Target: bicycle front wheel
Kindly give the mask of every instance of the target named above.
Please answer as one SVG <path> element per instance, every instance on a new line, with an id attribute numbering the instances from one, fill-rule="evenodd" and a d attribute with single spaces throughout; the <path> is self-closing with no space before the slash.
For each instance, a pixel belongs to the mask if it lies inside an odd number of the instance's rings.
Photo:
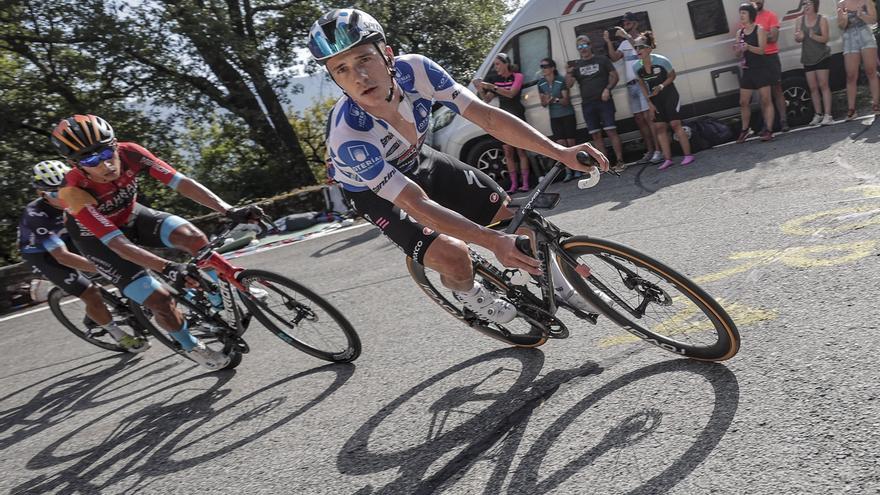
<path id="1" fill-rule="evenodd" d="M 317 358 L 333 362 L 352 362 L 361 354 L 361 341 L 350 323 L 333 305 L 309 289 L 290 279 L 272 272 L 253 269 L 241 271 L 237 279 L 248 289 L 248 294 L 241 294 L 241 298 L 247 308 L 261 324 L 285 342 L 298 349 Z"/>
<path id="2" fill-rule="evenodd" d="M 629 247 L 607 240 L 576 236 L 563 241 L 562 247 L 567 254 L 578 262 L 578 270 L 573 269 L 557 255 L 557 260 L 566 278 L 584 298 L 615 323 L 645 341 L 677 354 L 699 360 L 722 361 L 733 357 L 740 348 L 740 335 L 733 321 L 721 305 L 694 282 L 662 263 Z"/>

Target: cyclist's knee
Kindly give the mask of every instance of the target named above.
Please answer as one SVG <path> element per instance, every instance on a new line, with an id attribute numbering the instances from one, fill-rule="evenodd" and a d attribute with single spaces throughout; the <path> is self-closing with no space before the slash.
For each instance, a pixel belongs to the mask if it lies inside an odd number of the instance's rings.
<path id="1" fill-rule="evenodd" d="M 174 216 L 170 216 L 163 221 L 160 231 L 161 240 L 167 246 L 187 250 L 190 254 L 194 254 L 206 245 L 208 241 L 204 233 L 190 223 L 180 217 Z"/>
<path id="2" fill-rule="evenodd" d="M 123 294 L 129 299 L 137 303 L 154 309 L 151 305 L 152 302 L 165 299 L 170 300 L 170 295 L 155 278 L 148 274 L 145 274 L 129 283 L 123 290 Z"/>
<path id="3" fill-rule="evenodd" d="M 466 280 L 472 278 L 473 274 L 471 262 L 468 250 L 467 244 L 460 240 L 445 235 L 441 235 L 431 244 L 425 254 L 425 265 L 433 269 L 454 280 Z"/>
<path id="4" fill-rule="evenodd" d="M 99 304 L 102 304 L 103 300 L 100 292 L 97 286 L 91 285 L 83 291 L 79 296 L 79 297 L 87 306 L 91 306 Z"/>

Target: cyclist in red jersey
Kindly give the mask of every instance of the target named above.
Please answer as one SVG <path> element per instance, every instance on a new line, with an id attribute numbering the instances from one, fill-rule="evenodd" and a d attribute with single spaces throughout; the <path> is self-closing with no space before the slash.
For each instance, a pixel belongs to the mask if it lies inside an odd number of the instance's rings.
<path id="1" fill-rule="evenodd" d="M 240 222 L 258 219 L 263 212 L 256 206 L 233 208 L 198 182 L 185 176 L 141 146 L 128 142 L 117 142 L 113 129 L 104 119 L 94 115 L 75 115 L 61 121 L 52 132 L 51 141 L 59 152 L 74 168 L 66 175 L 64 187 L 59 190 L 59 196 L 69 212 L 65 225 L 72 239 L 84 256 L 130 299 L 150 309 L 159 325 L 178 341 L 194 361 L 211 370 L 223 369 L 229 362 L 229 356 L 206 347 L 189 333 L 188 324 L 177 308 L 171 295 L 146 269 L 160 272 L 170 278 L 176 288 L 183 289 L 188 278 L 199 276 L 196 266 L 166 260 L 140 247 L 174 247 L 194 254 L 207 245 L 207 239 L 201 231 L 183 218 L 148 208 L 136 202 L 138 177 L 145 173 L 188 198 Z"/>

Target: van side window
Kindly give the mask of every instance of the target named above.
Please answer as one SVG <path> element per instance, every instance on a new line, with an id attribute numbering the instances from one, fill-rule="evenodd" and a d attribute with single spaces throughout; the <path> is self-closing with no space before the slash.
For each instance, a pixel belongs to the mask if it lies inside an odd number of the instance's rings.
<path id="1" fill-rule="evenodd" d="M 603 36 L 603 32 L 621 25 L 621 16 L 617 16 L 576 26 L 574 35 L 571 40 L 567 40 L 566 45 L 575 46 L 574 38 L 581 35 L 586 35 L 590 38 L 592 51 L 595 54 L 608 56 L 608 51 Z M 638 20 L 638 31 L 643 32 L 651 29 L 651 22 L 646 11 L 634 12 Z M 612 35 L 611 38 L 616 48 L 623 40 Z M 580 58 L 576 51 L 574 59 Z"/>
<path id="2" fill-rule="evenodd" d="M 722 0 L 694 0 L 687 3 L 694 34 L 696 40 L 721 34 L 725 34 L 730 32 Z"/>
<path id="3" fill-rule="evenodd" d="M 550 36 L 549 29 L 542 27 L 521 33 L 512 39 L 500 51 L 508 54 L 524 76 L 524 85 L 534 84 L 542 76 L 540 68 L 540 60 L 551 56 Z M 491 66 L 485 78 L 495 74 L 494 67 Z M 564 67 L 564 61 L 556 61 L 560 66 Z"/>

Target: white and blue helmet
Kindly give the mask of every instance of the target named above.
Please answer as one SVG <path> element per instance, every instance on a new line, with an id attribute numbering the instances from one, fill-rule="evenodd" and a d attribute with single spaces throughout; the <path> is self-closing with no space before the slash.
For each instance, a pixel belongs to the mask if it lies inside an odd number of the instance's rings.
<path id="1" fill-rule="evenodd" d="M 347 8 L 345 9 L 335 9 L 325 14 L 314 23 L 309 34 L 308 47 L 315 60 L 323 65 L 328 58 L 344 52 L 356 46 L 367 43 L 385 42 L 385 36 L 383 28 L 372 16 L 358 9 Z"/>

